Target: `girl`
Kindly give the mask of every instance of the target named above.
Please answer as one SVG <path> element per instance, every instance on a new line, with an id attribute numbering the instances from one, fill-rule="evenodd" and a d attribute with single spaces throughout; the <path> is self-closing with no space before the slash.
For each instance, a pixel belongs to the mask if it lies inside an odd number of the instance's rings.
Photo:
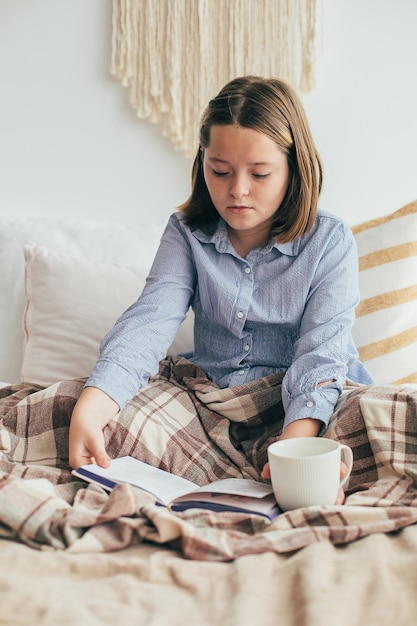
<path id="1" fill-rule="evenodd" d="M 109 463 L 104 434 L 105 428 L 134 397 L 138 402 L 150 383 L 161 379 L 154 376 L 190 306 L 195 314 L 194 351 L 184 356 L 218 389 L 241 387 L 280 374 L 282 381 L 276 394 L 275 419 L 270 421 L 264 442 L 270 443 L 278 437 L 318 436 L 325 431 L 347 378 L 360 384 L 373 382 L 359 360 L 351 336 L 355 308 L 359 300 L 357 255 L 351 230 L 342 220 L 317 208 L 322 182 L 322 168 L 300 100 L 288 85 L 279 80 L 247 76 L 230 81 L 208 105 L 202 119 L 199 145 L 192 171 L 192 191 L 189 199 L 170 217 L 142 295 L 119 319 L 103 341 L 99 358 L 74 409 L 70 429 L 70 463 L 74 468 L 93 460 L 105 468 Z M 258 477 L 267 477 L 265 445 L 254 464 Z M 157 443 L 159 459 L 163 440 L 174 426 L 161 418 L 164 435 Z M 146 415 L 146 401 L 136 415 L 138 432 Z M 253 460 L 246 445 L 235 438 L 234 447 Z M 195 403 L 195 390 L 186 390 Z M 215 444 L 210 455 L 216 455 Z"/>

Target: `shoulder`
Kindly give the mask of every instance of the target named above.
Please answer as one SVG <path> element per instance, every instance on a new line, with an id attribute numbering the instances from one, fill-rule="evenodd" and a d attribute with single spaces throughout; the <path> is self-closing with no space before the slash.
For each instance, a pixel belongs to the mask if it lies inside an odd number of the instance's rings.
<path id="1" fill-rule="evenodd" d="M 183 213 L 180 210 L 171 214 L 166 225 L 162 238 L 164 241 L 171 240 L 182 241 L 184 245 L 193 248 L 200 246 L 201 244 L 214 243 L 217 245 L 218 241 L 228 237 L 226 228 L 222 236 L 221 228 L 217 226 L 213 233 L 208 233 L 201 229 L 189 225 L 185 222 Z"/>
<path id="2" fill-rule="evenodd" d="M 185 246 L 189 246 L 190 237 L 191 233 L 190 228 L 186 225 L 182 219 L 182 213 L 178 211 L 171 214 L 166 222 L 162 232 L 160 242 L 166 246 L 167 244 Z"/>
<path id="3" fill-rule="evenodd" d="M 318 225 L 326 228 L 332 230 L 339 230 L 342 232 L 351 232 L 351 228 L 345 220 L 331 213 L 319 208 L 317 211 L 316 221 Z"/>
<path id="4" fill-rule="evenodd" d="M 186 226 L 182 219 L 182 213 L 179 211 L 174 211 L 169 217 L 167 224 L 167 228 L 170 227 L 186 227 Z"/>
<path id="5" fill-rule="evenodd" d="M 350 227 L 345 220 L 319 208 L 312 226 L 310 230 L 296 239 L 285 243 L 276 242 L 273 246 L 282 253 L 289 256 L 297 256 L 303 252 L 318 252 L 322 251 L 330 246 L 339 244 L 344 241 L 347 246 L 351 246 L 354 242 L 353 234 Z"/>
<path id="6" fill-rule="evenodd" d="M 298 239 L 292 242 L 278 246 L 281 251 L 294 256 L 303 255 L 312 258 L 323 258 L 328 252 L 337 248 L 340 254 L 355 250 L 355 242 L 352 231 L 347 222 L 339 217 L 321 209 L 318 209 L 312 228 Z M 291 252 L 287 249 L 291 247 Z"/>
<path id="7" fill-rule="evenodd" d="M 310 232 L 306 234 L 306 239 L 313 239 L 317 241 L 321 241 L 323 244 L 327 241 L 332 242 L 335 244 L 344 241 L 349 245 L 354 241 L 352 230 L 348 223 L 343 219 L 333 214 L 321 209 L 318 209 L 315 221 L 313 227 Z"/>
<path id="8" fill-rule="evenodd" d="M 189 226 L 187 226 L 183 219 L 183 214 L 179 211 L 177 211 L 172 213 L 169 217 L 165 227 L 164 237 L 165 236 L 170 233 L 174 232 L 181 233 L 184 237 L 184 235 L 188 235 L 192 232 Z"/>
<path id="9" fill-rule="evenodd" d="M 213 243 L 221 248 L 227 248 L 229 242 L 229 238 L 227 228 L 225 222 L 220 218 L 212 222 L 212 224 L 202 228 L 195 226 L 190 226 L 185 223 L 183 214 L 181 211 L 177 211 L 170 216 L 168 223 L 167 228 L 174 228 L 179 230 L 191 240 L 196 240 L 203 244 L 211 244 Z"/>
<path id="10" fill-rule="evenodd" d="M 201 231 L 198 228 L 189 226 L 185 221 L 183 212 L 179 211 L 175 211 L 175 212 L 171 214 L 168 220 L 166 228 L 169 229 L 176 229 L 188 234 L 199 232 Z"/>

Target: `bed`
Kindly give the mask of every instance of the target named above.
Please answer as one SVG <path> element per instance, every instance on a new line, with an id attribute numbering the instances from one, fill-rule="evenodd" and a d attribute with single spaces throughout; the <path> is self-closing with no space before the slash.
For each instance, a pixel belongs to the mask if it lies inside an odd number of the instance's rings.
<path id="1" fill-rule="evenodd" d="M 44 440 L 35 432 L 39 453 L 36 460 L 27 457 L 26 445 L 36 409 L 33 392 L 67 383 L 69 398 L 94 363 L 100 338 L 141 289 L 163 228 L 162 222 L 141 224 L 134 227 L 79 219 L 39 218 L 22 219 L 0 215 L 0 329 L 2 350 L 0 354 L 0 406 L 2 421 L 0 432 L 0 589 L 1 599 L 0 624 L 93 625 L 149 624 L 160 626 L 190 623 L 197 625 L 313 625 L 412 624 L 417 613 L 417 470 L 417 335 L 415 322 L 417 305 L 417 202 L 412 202 L 386 216 L 353 227 L 359 251 L 361 300 L 353 334 L 361 355 L 379 385 L 381 403 L 391 403 L 390 419 L 384 424 L 373 407 L 372 389 L 358 388 L 360 412 L 352 411 L 352 432 L 340 433 L 333 422 L 327 436 L 346 437 L 356 453 L 356 470 L 352 475 L 345 507 L 294 511 L 273 522 L 196 511 L 175 515 L 155 507 L 152 497 L 125 484 L 110 494 L 71 479 L 57 448 L 66 442 L 58 425 L 42 425 L 51 438 Z M 188 315 L 171 347 L 172 356 L 187 349 L 191 340 L 192 314 Z M 11 457 L 11 443 L 19 428 L 22 433 Z M 49 459 L 48 442 L 55 447 Z"/>

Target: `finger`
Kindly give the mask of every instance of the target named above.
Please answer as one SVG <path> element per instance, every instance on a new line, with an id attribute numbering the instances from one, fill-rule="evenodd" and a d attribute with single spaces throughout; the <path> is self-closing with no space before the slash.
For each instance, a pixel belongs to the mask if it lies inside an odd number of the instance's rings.
<path id="1" fill-rule="evenodd" d="M 262 470 L 261 474 L 262 478 L 266 479 L 270 479 L 271 475 L 270 472 L 270 468 L 269 463 L 266 463 Z"/>
<path id="2" fill-rule="evenodd" d="M 93 458 L 95 463 L 101 467 L 106 468 L 110 466 L 111 460 L 103 448 L 102 452 L 101 450 L 98 455 L 96 453 Z"/>
<path id="3" fill-rule="evenodd" d="M 347 468 L 346 464 L 342 461 L 341 460 L 340 475 L 341 480 L 345 476 L 347 472 Z"/>
<path id="4" fill-rule="evenodd" d="M 69 461 L 72 468 L 76 469 L 82 465 L 94 463 L 104 468 L 108 467 L 110 464 L 110 460 L 105 450 L 104 446 L 96 442 L 94 444 L 87 447 L 82 444 L 80 445 L 73 445 L 69 456 Z"/>
<path id="5" fill-rule="evenodd" d="M 342 504 L 344 503 L 345 499 L 345 494 L 343 488 L 340 488 L 338 492 L 338 493 L 335 504 L 337 505 Z"/>
<path id="6" fill-rule="evenodd" d="M 92 457 L 88 450 L 84 451 L 85 450 L 79 451 L 73 450 L 69 456 L 69 462 L 72 468 L 75 469 L 79 468 L 80 466 L 92 463 Z"/>
<path id="7" fill-rule="evenodd" d="M 95 463 L 101 467 L 106 468 L 110 465 L 110 459 L 107 454 L 104 446 L 104 442 L 102 437 L 97 440 L 92 441 L 88 448 L 88 455 L 91 462 Z"/>

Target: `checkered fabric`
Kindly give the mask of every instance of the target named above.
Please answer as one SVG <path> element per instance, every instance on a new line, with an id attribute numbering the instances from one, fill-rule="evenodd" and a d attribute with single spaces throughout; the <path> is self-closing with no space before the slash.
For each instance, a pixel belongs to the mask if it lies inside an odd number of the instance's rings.
<path id="1" fill-rule="evenodd" d="M 153 496 L 127 484 L 117 486 L 110 494 L 97 486 L 75 480 L 68 465 L 68 428 L 73 407 L 84 385 L 83 379 L 61 382 L 46 388 L 23 383 L 0 389 L 0 536 L 21 541 L 36 548 L 82 552 L 113 551 L 144 540 L 180 547 L 186 558 L 205 560 L 231 560 L 241 555 L 268 551 L 287 553 L 319 541 L 343 544 L 373 533 L 396 531 L 417 521 L 417 391 L 404 386 L 366 386 L 348 385 L 337 406 L 326 436 L 350 445 L 354 453 L 354 467 L 349 483 L 345 505 L 306 508 L 282 514 L 272 522 L 258 516 L 239 513 L 217 513 L 196 509 L 175 513 L 156 505 Z M 218 389 L 195 365 L 184 359 L 173 357 L 161 362 L 160 370 L 105 429 L 106 446 L 111 457 L 130 455 L 201 484 L 224 477 L 248 477 L 258 479 L 266 458 L 266 447 L 280 435 L 284 416 L 280 395 L 282 375 L 273 375 L 230 389 Z"/>

